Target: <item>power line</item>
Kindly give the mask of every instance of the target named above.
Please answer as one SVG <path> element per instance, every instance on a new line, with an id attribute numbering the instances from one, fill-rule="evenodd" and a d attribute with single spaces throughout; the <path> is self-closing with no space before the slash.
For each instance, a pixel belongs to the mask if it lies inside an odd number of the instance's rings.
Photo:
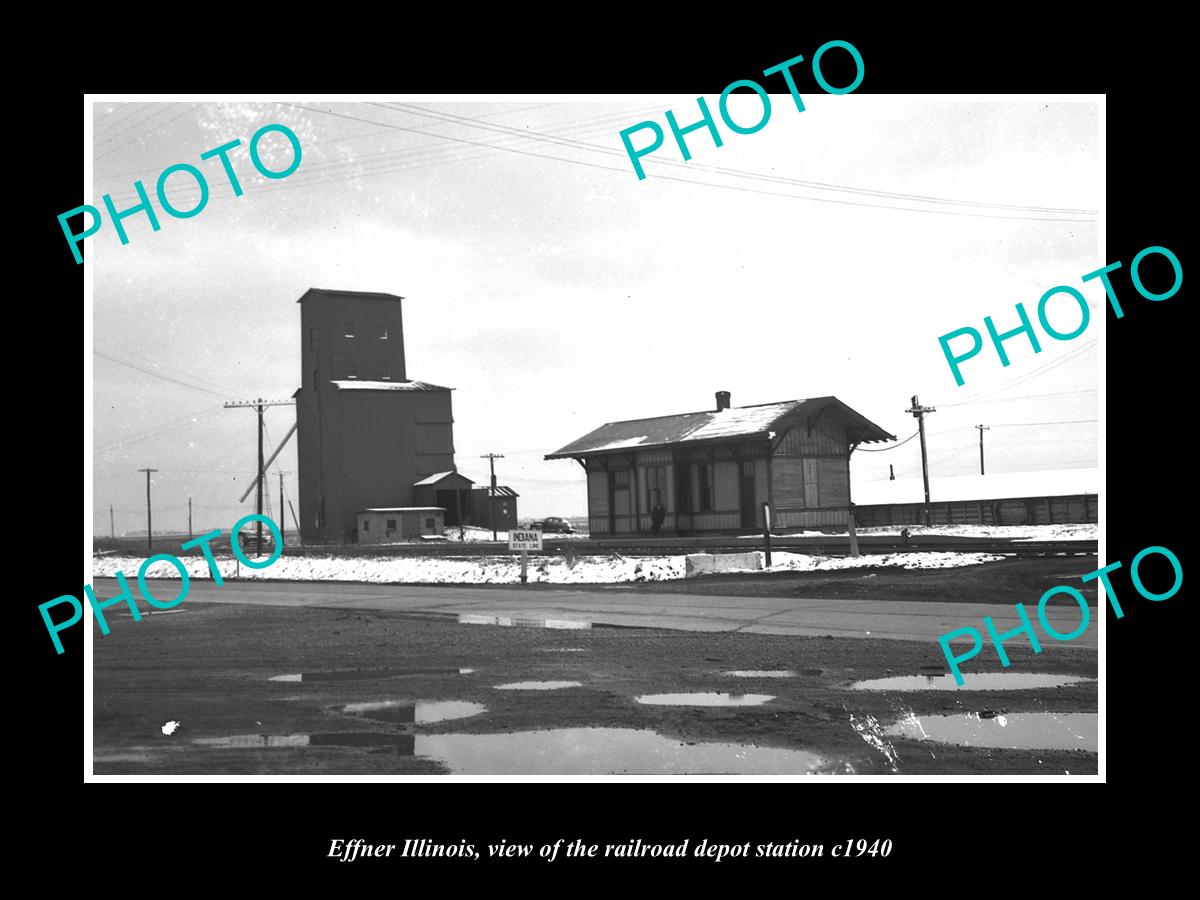
<path id="1" fill-rule="evenodd" d="M 115 354 L 126 356 L 152 366 L 157 370 L 161 369 L 173 373 L 182 378 L 223 391 L 227 393 L 237 393 L 227 386 L 220 384 L 198 375 L 126 350 L 116 350 L 103 344 L 93 343 L 94 348 L 103 348 L 110 358 Z"/>
<path id="2" fill-rule="evenodd" d="M 951 402 L 939 404 L 944 408 L 964 405 L 969 403 L 978 402 L 982 399 L 1013 388 L 1060 366 L 1076 358 L 1087 351 L 1095 348 L 1098 342 L 1094 339 L 1070 351 L 1057 359 L 1051 360 L 1030 370 L 1011 382 L 984 390 L 975 396 Z"/>
<path id="3" fill-rule="evenodd" d="M 109 361 L 143 373 L 162 380 L 219 397 L 223 397 L 228 395 L 175 378 L 154 371 L 119 359 L 98 349 L 93 349 L 94 354 Z"/>
<path id="4" fill-rule="evenodd" d="M 1069 391 L 1065 391 L 1036 394 L 1005 398 L 999 398 L 984 400 L 973 400 L 941 404 L 944 407 L 960 406 L 969 403 L 1001 403 L 1032 399 L 1055 397 L 1091 393 L 1097 393 L 1097 388 Z"/>
<path id="5" fill-rule="evenodd" d="M 909 441 L 918 436 L 919 430 L 902 441 L 889 447 L 874 449 L 859 447 L 857 452 L 884 452 L 892 450 L 904 445 Z"/>
<path id="6" fill-rule="evenodd" d="M 1099 419 L 1094 419 L 1072 420 L 1059 420 L 1040 422 L 1012 423 L 995 423 L 997 427 L 1029 427 L 1047 425 L 1054 425 L 1077 424 L 1097 423 Z"/>
<path id="7" fill-rule="evenodd" d="M 93 159 L 97 162 L 142 139 L 154 131 L 158 131 L 192 111 L 190 107 L 186 107 L 170 118 L 160 122 L 140 133 L 135 135 L 118 145 L 107 149 L 103 153 L 97 154 Z M 143 120 L 142 125 L 147 124 L 153 116 Z"/>
<path id="8" fill-rule="evenodd" d="M 148 432 L 122 439 L 112 444 L 107 445 L 94 451 L 95 456 L 102 456 L 147 440 L 153 439 L 171 431 L 196 423 L 202 419 L 216 414 L 219 410 L 214 409 L 205 412 L 197 413 L 185 419 L 174 423 L 156 428 Z"/>
<path id="9" fill-rule="evenodd" d="M 834 204 L 941 215 L 1011 220 L 1021 220 L 1047 222 L 1080 222 L 1086 220 L 1023 216 L 1007 216 L 961 211 L 877 204 L 826 197 L 806 196 L 763 189 L 701 181 L 668 175 L 658 174 L 657 179 L 704 187 Z M 512 147 L 505 147 L 465 138 L 448 136 L 409 127 L 293 103 L 283 104 L 309 112 L 370 124 L 386 126 L 399 130 L 490 149 L 499 149 L 525 156 L 568 163 L 597 169 L 617 172 L 627 175 L 629 171 L 623 167 L 610 166 L 584 160 L 578 160 Z"/>
<path id="10" fill-rule="evenodd" d="M 695 171 L 697 168 L 718 174 L 793 185 L 815 189 L 849 193 L 867 196 L 932 203 L 1029 212 L 1053 212 L 1067 214 L 1096 216 L 1097 210 L 1042 207 L 963 200 L 916 194 L 910 194 L 804 180 L 753 172 L 727 167 L 698 165 L 667 159 L 652 159 L 651 162 Z M 627 156 L 625 152 L 600 145 L 507 126 L 481 122 L 475 118 L 427 109 L 409 104 L 371 102 L 370 105 L 386 109 L 393 109 L 441 121 L 463 123 L 475 128 L 503 134 L 512 134 L 532 140 L 548 141 L 555 144 L 623 158 Z"/>
<path id="11" fill-rule="evenodd" d="M 255 193 L 272 192 L 276 190 L 301 188 L 370 176 L 480 158 L 500 153 L 505 148 L 490 144 L 491 152 L 465 155 L 447 155 L 447 148 L 455 142 L 447 139 L 439 139 L 430 143 L 411 148 L 399 148 L 358 156 L 352 159 L 309 166 L 285 183 L 269 184 L 244 183 L 245 187 L 255 186 Z M 640 110 L 578 120 L 563 126 L 567 130 L 576 130 L 583 134 L 605 129 L 579 128 L 596 122 L 623 119 L 640 114 Z M 233 196 L 232 186 L 215 181 L 210 187 L 210 196 L 214 198 Z M 189 183 L 172 189 L 184 199 L 200 192 L 200 186 Z M 120 204 L 137 199 L 136 192 L 128 191 L 114 197 L 114 202 Z M 98 176 L 104 179 L 144 174 L 144 168 L 129 172 Z M 425 156 L 424 162 L 414 163 L 401 161 L 401 156 Z M 318 178 L 314 175 L 323 175 L 336 170 L 343 170 L 341 178 Z M 397 129 L 389 126 L 368 135 L 397 134 Z M 363 161 L 377 160 L 383 164 L 373 168 L 361 168 Z M 350 140 L 367 135 L 353 135 L 340 140 Z"/>

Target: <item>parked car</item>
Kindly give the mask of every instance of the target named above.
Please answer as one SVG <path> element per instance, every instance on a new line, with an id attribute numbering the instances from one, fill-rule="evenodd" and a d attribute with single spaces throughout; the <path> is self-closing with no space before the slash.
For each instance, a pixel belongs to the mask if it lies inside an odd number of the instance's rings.
<path id="1" fill-rule="evenodd" d="M 548 517 L 544 519 L 532 522 L 530 527 L 548 533 L 555 533 L 572 534 L 576 532 L 571 524 L 564 519 L 557 517 Z"/>

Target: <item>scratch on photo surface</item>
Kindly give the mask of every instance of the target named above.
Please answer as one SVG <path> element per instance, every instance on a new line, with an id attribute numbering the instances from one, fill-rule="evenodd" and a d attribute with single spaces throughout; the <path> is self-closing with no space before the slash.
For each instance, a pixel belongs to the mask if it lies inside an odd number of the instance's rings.
<path id="1" fill-rule="evenodd" d="M 882 754 L 889 764 L 893 773 L 899 772 L 899 757 L 893 745 L 883 737 L 882 729 L 874 716 L 867 715 L 858 720 L 850 713 L 850 724 L 863 740 Z"/>

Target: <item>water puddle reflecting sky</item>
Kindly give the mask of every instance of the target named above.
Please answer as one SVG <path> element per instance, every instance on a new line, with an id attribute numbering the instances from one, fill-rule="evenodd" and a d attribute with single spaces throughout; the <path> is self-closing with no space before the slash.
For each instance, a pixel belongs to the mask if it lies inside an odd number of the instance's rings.
<path id="1" fill-rule="evenodd" d="M 268 680 L 276 682 L 304 682 L 365 680 L 416 675 L 461 675 L 472 674 L 476 670 L 469 668 L 443 668 L 415 668 L 335 671 L 313 672 L 272 676 Z"/>
<path id="2" fill-rule="evenodd" d="M 524 681 L 507 683 L 493 686 L 497 690 L 532 690 L 536 691 L 557 690 L 581 686 L 581 682 L 575 681 Z"/>
<path id="3" fill-rule="evenodd" d="M 196 745 L 222 749 L 264 749 L 297 748 L 324 746 L 347 747 L 393 747 L 403 754 L 409 755 L 413 754 L 414 736 L 410 734 L 398 733 L 347 732 L 343 733 L 327 733 L 276 735 L 248 734 L 195 739 L 191 742 Z"/>
<path id="4" fill-rule="evenodd" d="M 689 744 L 646 730 L 614 728 L 571 728 L 501 734 L 417 736 L 416 753 L 440 760 L 455 774 L 643 775 L 728 774 L 799 775 L 811 773 L 826 763 L 819 755 L 809 751 L 761 747 L 732 743 L 701 743 Z"/>
<path id="5" fill-rule="evenodd" d="M 793 670 L 734 670 L 721 673 L 727 676 L 733 677 L 750 678 L 782 678 L 797 677 L 797 672 Z"/>
<path id="6" fill-rule="evenodd" d="M 380 721 L 419 724 L 429 724 L 474 716 L 486 712 L 486 707 L 481 704 L 463 701 L 434 701 L 387 700 L 346 704 L 333 709 L 348 715 Z"/>
<path id="7" fill-rule="evenodd" d="M 758 706 L 775 699 L 773 695 L 759 694 L 743 694 L 719 692 L 692 692 L 690 693 L 671 693 L 642 695 L 636 698 L 636 702 L 647 705 L 698 706 Z"/>
<path id="8" fill-rule="evenodd" d="M 581 630 L 591 629 L 592 625 L 587 621 L 582 621 L 559 619 L 546 619 L 488 615 L 484 614 L 465 614 L 459 614 L 457 621 L 461 624 L 494 625 L 513 627 L 532 627 L 554 629 Z"/>
<path id="9" fill-rule="evenodd" d="M 1025 690 L 1043 688 L 1053 688 L 1089 682 L 1095 679 L 1082 676 L 1072 676 L 1030 673 L 963 673 L 964 683 L 961 687 L 957 685 L 952 675 L 915 675 L 888 677 L 857 682 L 851 685 L 851 690 L 869 690 L 874 691 L 891 690 L 904 692 L 913 691 L 940 691 Z"/>
<path id="10" fill-rule="evenodd" d="M 987 715 L 973 713 L 953 715 L 910 715 L 887 728 L 886 734 L 916 740 L 941 742 L 971 747 L 1006 749 L 1079 749 L 1095 752 L 1098 748 L 1098 715 L 1093 713 L 1054 713 L 1045 712 Z"/>
<path id="11" fill-rule="evenodd" d="M 618 728 L 567 728 L 510 733 L 422 735 L 365 732 L 274 735 L 252 734 L 194 739 L 192 745 L 217 749 L 274 749 L 327 747 L 391 748 L 401 755 L 424 757 L 439 761 L 455 774 L 507 775 L 687 775 L 721 774 L 774 775 L 835 774 L 853 773 L 853 769 L 840 763 L 831 763 L 812 751 L 715 742 L 687 743 L 646 730 Z"/>

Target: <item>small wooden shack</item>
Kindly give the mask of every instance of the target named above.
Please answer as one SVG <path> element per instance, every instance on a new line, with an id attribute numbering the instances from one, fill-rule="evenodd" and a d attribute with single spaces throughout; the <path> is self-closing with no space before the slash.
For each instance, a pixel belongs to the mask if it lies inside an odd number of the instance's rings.
<path id="1" fill-rule="evenodd" d="M 587 472 L 589 528 L 592 535 L 617 535 L 650 531 L 652 511 L 660 504 L 665 512 L 662 532 L 681 534 L 732 532 L 762 529 L 764 502 L 771 508 L 775 528 L 845 528 L 851 502 L 849 456 L 859 444 L 896 440 L 890 434 L 832 396 L 731 408 L 729 392 L 717 392 L 715 410 L 609 423 L 544 458 L 574 458 Z"/>
<path id="2" fill-rule="evenodd" d="M 518 493 L 510 487 L 499 484 L 495 489 L 484 486 L 474 488 L 470 495 L 470 504 L 467 524 L 485 528 L 495 528 L 499 530 L 508 530 L 519 525 L 517 506 Z"/>
<path id="3" fill-rule="evenodd" d="M 357 515 L 357 540 L 359 544 L 379 544 L 418 539 L 424 536 L 439 536 L 443 534 L 445 509 L 438 507 L 398 507 L 394 508 L 378 508 L 361 510 Z"/>
<path id="4" fill-rule="evenodd" d="M 445 511 L 444 525 L 455 526 L 467 522 L 471 499 L 471 493 L 474 482 L 456 471 L 451 470 L 437 473 L 417 481 L 413 486 L 413 501 L 415 505 L 421 506 L 442 507 Z"/>

